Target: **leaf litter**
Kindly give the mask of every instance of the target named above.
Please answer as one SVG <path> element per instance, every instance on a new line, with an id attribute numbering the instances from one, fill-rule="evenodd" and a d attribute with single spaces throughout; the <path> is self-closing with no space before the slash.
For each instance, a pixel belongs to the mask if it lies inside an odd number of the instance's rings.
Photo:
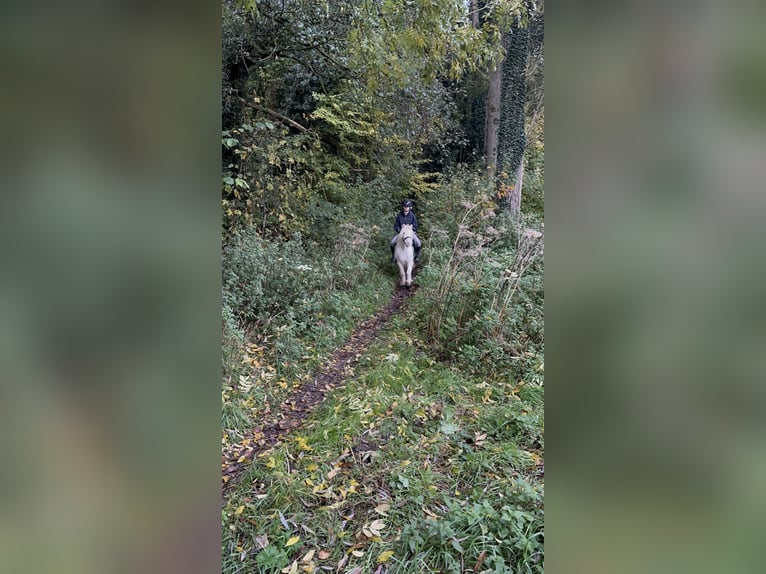
<path id="1" fill-rule="evenodd" d="M 257 457 L 271 448 L 291 431 L 301 427 L 303 423 L 316 406 L 323 402 L 327 393 L 344 383 L 348 375 L 353 374 L 353 367 L 361 355 L 375 339 L 380 330 L 396 313 L 400 312 L 408 297 L 417 292 L 417 286 L 413 286 L 409 289 L 399 287 L 388 303 L 377 311 L 371 318 L 357 326 L 345 344 L 339 347 L 326 361 L 324 365 L 309 383 L 299 386 L 284 400 L 277 411 L 277 416 L 272 421 L 253 428 L 241 441 L 229 445 L 222 451 L 222 480 L 224 492 L 228 491 L 237 481 L 243 470 Z"/>

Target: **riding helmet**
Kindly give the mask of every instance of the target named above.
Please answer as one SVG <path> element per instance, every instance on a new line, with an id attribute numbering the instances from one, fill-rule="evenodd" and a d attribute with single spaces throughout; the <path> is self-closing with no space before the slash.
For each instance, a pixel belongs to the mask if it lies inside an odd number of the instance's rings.
<path id="1" fill-rule="evenodd" d="M 403 199 L 402 206 L 405 207 L 412 207 L 413 204 L 411 200 L 409 199 L 405 199 L 404 201 Z"/>

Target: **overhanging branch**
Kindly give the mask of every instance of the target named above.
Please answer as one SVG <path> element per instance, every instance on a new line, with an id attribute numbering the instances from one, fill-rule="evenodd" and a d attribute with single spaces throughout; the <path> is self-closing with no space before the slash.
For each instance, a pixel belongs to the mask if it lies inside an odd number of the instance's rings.
<path id="1" fill-rule="evenodd" d="M 255 104 L 250 104 L 253 108 L 268 114 L 282 121 L 304 133 L 310 133 L 312 131 L 291 119 L 275 111 L 265 107 Z"/>

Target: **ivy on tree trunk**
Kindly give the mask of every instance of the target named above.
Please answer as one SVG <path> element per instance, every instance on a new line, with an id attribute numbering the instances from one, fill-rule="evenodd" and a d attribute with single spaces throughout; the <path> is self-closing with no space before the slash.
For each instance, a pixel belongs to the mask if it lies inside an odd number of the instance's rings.
<path id="1" fill-rule="evenodd" d="M 489 174 L 494 176 L 498 167 L 498 158 L 499 132 L 501 117 L 503 68 L 502 61 L 498 61 L 493 69 L 489 72 L 489 84 L 486 102 L 484 151 L 486 167 Z"/>
<path id="2" fill-rule="evenodd" d="M 527 142 L 525 130 L 526 84 L 526 73 L 529 48 L 529 28 L 515 20 L 511 28 L 506 44 L 506 54 L 502 68 L 502 97 L 500 115 L 496 175 L 504 173 L 513 180 L 510 193 L 502 198 L 504 205 L 514 214 L 520 211 L 521 191 L 523 180 L 523 160 Z"/>

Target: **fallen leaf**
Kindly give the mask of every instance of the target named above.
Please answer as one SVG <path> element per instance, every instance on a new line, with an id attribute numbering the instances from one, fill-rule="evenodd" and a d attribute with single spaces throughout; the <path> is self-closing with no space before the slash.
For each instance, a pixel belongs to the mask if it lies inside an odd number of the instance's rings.
<path id="1" fill-rule="evenodd" d="M 325 560 L 331 556 L 331 551 L 325 550 L 320 550 L 318 554 L 318 559 L 321 560 Z"/>
<path id="2" fill-rule="evenodd" d="M 312 447 L 309 446 L 305 437 L 297 436 L 296 435 L 295 440 L 295 441 L 301 450 L 306 451 L 311 451 Z"/>
<path id="3" fill-rule="evenodd" d="M 379 531 L 384 529 L 387 527 L 386 526 L 385 522 L 379 519 L 375 519 L 370 525 L 370 529 Z"/>
<path id="4" fill-rule="evenodd" d="M 310 551 L 306 553 L 307 554 L 303 556 L 302 561 L 306 563 L 310 562 L 313 558 L 315 553 L 315 549 L 311 549 Z"/>
<path id="5" fill-rule="evenodd" d="M 281 512 L 282 511 L 278 511 L 278 515 L 281 523 L 286 530 L 291 530 L 284 516 Z"/>
<path id="6" fill-rule="evenodd" d="M 357 550 L 352 550 L 351 554 L 356 557 L 363 557 L 365 552 Z"/>
<path id="7" fill-rule="evenodd" d="M 289 567 L 286 567 L 281 570 L 282 574 L 297 574 L 298 570 L 298 563 L 296 559 Z"/>
<path id="8" fill-rule="evenodd" d="M 389 550 L 383 552 L 378 556 L 377 561 L 380 563 L 384 563 L 390 559 L 394 554 L 394 551 Z"/>
<path id="9" fill-rule="evenodd" d="M 483 550 L 478 557 L 473 569 L 474 572 L 478 572 L 482 565 L 485 559 L 486 555 L 486 550 Z"/>
<path id="10" fill-rule="evenodd" d="M 320 510 L 335 510 L 346 504 L 346 500 L 340 500 L 328 506 L 326 506 L 320 507 Z"/>
<path id="11" fill-rule="evenodd" d="M 375 507 L 375 512 L 384 516 L 387 516 L 387 512 L 390 508 L 391 505 L 388 503 L 382 503 Z"/>
<path id="12" fill-rule="evenodd" d="M 240 505 L 235 511 L 235 516 L 237 516 L 241 515 L 244 510 L 245 506 L 244 505 Z"/>
<path id="13" fill-rule="evenodd" d="M 286 542 L 285 547 L 289 547 L 295 544 L 300 541 L 300 537 L 298 536 L 293 536 Z"/>
<path id="14" fill-rule="evenodd" d="M 266 548 L 269 544 L 268 536 L 265 534 L 254 537 L 256 538 L 254 540 L 255 545 L 255 549 L 260 550 Z"/>

